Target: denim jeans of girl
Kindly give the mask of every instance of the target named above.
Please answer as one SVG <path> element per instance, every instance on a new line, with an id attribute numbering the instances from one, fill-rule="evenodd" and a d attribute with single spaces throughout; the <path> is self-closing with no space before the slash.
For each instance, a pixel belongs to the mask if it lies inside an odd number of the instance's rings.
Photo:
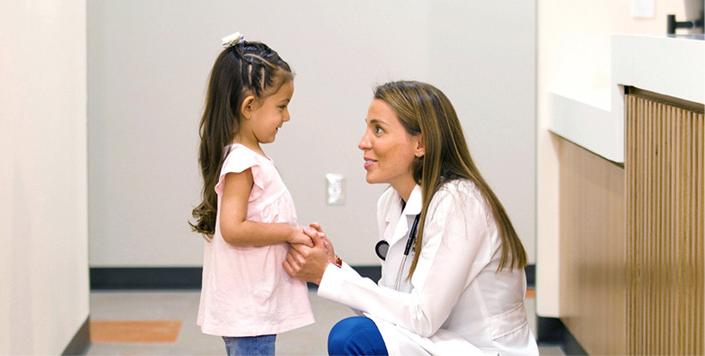
<path id="1" fill-rule="evenodd" d="M 261 335 L 263 336 L 245 337 L 223 337 L 225 343 L 227 355 L 230 356 L 274 356 L 275 352 L 275 345 L 276 335 Z"/>

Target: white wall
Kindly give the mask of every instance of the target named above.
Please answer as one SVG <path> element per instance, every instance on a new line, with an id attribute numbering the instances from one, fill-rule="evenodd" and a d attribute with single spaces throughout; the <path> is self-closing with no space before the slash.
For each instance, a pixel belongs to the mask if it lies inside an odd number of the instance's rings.
<path id="1" fill-rule="evenodd" d="M 429 36 L 429 53 L 430 81 L 443 90 L 451 99 L 461 119 L 471 152 L 477 165 L 504 205 L 526 249 L 530 265 L 535 263 L 535 138 L 531 135 L 535 130 L 535 90 L 536 80 L 535 1 L 433 1 L 430 11 Z"/>
<path id="2" fill-rule="evenodd" d="M 291 120 L 279 134 L 277 142 L 264 148 L 274 159 L 297 204 L 300 222 L 320 221 L 334 239 L 339 254 L 352 264 L 377 264 L 372 247 L 376 239 L 374 203 L 384 187 L 365 184 L 361 153 L 356 149 L 373 86 L 391 80 L 412 79 L 432 82 L 447 93 L 459 112 L 474 158 L 508 209 L 533 261 L 534 251 L 535 162 L 534 145 L 534 1 L 488 2 L 476 5 L 452 1 L 280 1 L 258 2 L 217 1 L 195 2 L 156 0 L 106 0 L 89 2 L 89 194 L 91 245 L 91 266 L 200 266 L 202 240 L 191 232 L 186 222 L 199 197 L 200 181 L 196 164 L 197 129 L 208 72 L 219 50 L 221 37 L 237 30 L 245 33 L 248 39 L 265 41 L 279 52 L 297 72 Z M 324 174 L 339 173 L 347 178 L 347 203 L 343 206 L 325 206 Z"/>
<path id="3" fill-rule="evenodd" d="M 84 0 L 61 2 L 47 0 L 5 1 L 0 4 L 0 86 L 0 148 L 4 155 L 0 162 L 0 354 L 61 354 L 89 314 L 87 223 L 86 115 L 86 5 Z"/>
<path id="4" fill-rule="evenodd" d="M 654 16 L 647 18 L 634 18 L 631 14 L 632 0 L 581 0 L 577 1 L 542 0 L 538 2 L 537 21 L 538 80 L 537 87 L 537 240 L 537 313 L 542 316 L 558 317 L 560 308 L 559 279 L 560 274 L 559 215 L 558 196 L 559 180 L 557 153 L 554 144 L 555 137 L 548 132 L 551 117 L 549 92 L 554 91 L 583 102 L 597 106 L 610 101 L 610 37 L 615 34 L 666 35 L 666 14 L 676 14 L 679 21 L 685 18 L 684 5 L 701 0 L 671 0 L 655 1 Z"/>

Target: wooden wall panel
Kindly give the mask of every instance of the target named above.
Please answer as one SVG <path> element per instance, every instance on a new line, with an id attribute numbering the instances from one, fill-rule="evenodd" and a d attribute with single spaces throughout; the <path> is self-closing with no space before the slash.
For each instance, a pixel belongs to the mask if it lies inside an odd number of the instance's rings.
<path id="1" fill-rule="evenodd" d="M 620 166 L 604 159 L 566 140 L 557 140 L 560 165 L 560 240 L 561 263 L 560 292 L 561 320 L 589 354 L 626 354 L 626 263 L 624 169 Z"/>
<path id="2" fill-rule="evenodd" d="M 705 311 L 703 307 L 705 303 L 703 292 L 705 259 L 703 252 L 703 223 L 705 216 L 703 188 L 705 184 L 704 175 L 704 134 L 702 106 L 698 112 L 679 107 L 648 96 L 626 94 L 626 158 L 625 162 L 627 211 L 627 276 L 628 280 L 627 301 L 627 353 L 639 355 L 662 354 L 702 355 L 705 351 L 703 347 Z"/>

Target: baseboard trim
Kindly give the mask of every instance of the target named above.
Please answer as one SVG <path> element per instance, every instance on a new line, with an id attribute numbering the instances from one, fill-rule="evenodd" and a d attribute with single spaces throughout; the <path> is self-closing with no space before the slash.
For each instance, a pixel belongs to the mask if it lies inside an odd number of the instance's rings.
<path id="1" fill-rule="evenodd" d="M 370 278 L 372 280 L 376 282 L 381 278 L 381 266 L 374 266 L 364 265 L 362 266 L 354 265 L 350 266 L 357 271 L 362 277 Z"/>
<path id="2" fill-rule="evenodd" d="M 566 328 L 562 321 L 558 318 L 541 317 L 537 316 L 537 341 L 541 344 L 552 344 L 559 345 L 566 355 L 587 355 L 587 354 L 578 341 L 570 331 L 570 330 Z"/>
<path id="3" fill-rule="evenodd" d="M 201 289 L 202 267 L 90 267 L 90 290 L 137 290 L 144 289 L 151 290 L 174 289 Z M 353 265 L 352 267 L 362 276 L 377 281 L 381 278 L 381 267 L 370 265 Z M 529 265 L 525 268 L 528 287 L 533 287 L 535 279 L 535 265 Z"/>
<path id="4" fill-rule="evenodd" d="M 61 354 L 62 355 L 85 355 L 87 350 L 90 345 L 90 315 L 89 315 L 70 341 Z"/>
<path id="5" fill-rule="evenodd" d="M 180 289 L 197 290 L 201 288 L 202 276 L 202 267 L 136 267 L 132 268 L 124 267 L 92 267 L 90 270 L 90 286 L 91 290 L 161 290 Z M 370 278 L 375 281 L 379 280 L 381 276 L 381 266 L 352 266 L 361 276 Z"/>
<path id="6" fill-rule="evenodd" d="M 535 265 L 531 264 L 526 266 L 525 269 L 526 278 L 527 282 L 527 286 L 533 288 L 535 287 L 535 272 L 536 268 Z"/>
<path id="7" fill-rule="evenodd" d="M 201 289 L 202 267 L 133 267 L 128 268 L 118 267 L 92 267 L 90 270 L 90 286 L 91 290 L 132 290 L 147 289 L 151 290 L 172 289 Z"/>

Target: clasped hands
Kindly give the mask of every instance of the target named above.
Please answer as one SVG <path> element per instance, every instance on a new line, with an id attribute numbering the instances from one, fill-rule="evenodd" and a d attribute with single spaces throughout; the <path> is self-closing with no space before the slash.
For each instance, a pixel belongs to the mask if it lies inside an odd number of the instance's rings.
<path id="1" fill-rule="evenodd" d="M 288 254 L 282 266 L 288 274 L 293 277 L 305 281 L 320 284 L 321 279 L 326 268 L 329 263 L 335 263 L 336 257 L 332 244 L 319 224 L 314 223 L 302 228 L 303 235 L 307 236 L 310 240 L 301 239 L 299 243 L 290 242 L 290 246 Z"/>

